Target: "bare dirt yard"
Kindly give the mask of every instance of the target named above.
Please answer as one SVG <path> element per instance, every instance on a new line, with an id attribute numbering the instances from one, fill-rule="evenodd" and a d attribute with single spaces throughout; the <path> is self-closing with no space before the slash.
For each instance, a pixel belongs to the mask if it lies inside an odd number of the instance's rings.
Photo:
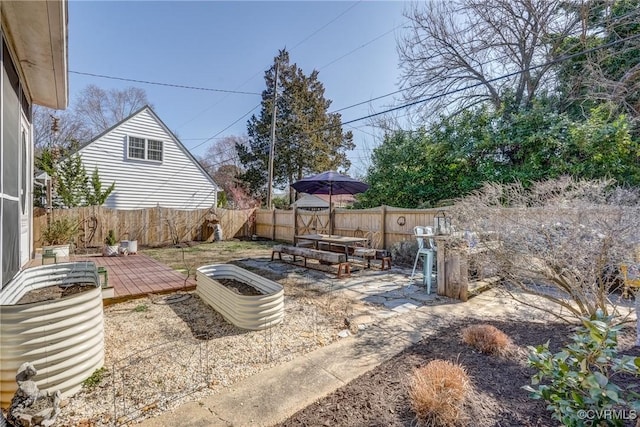
<path id="1" fill-rule="evenodd" d="M 152 295 L 105 307 L 105 333 L 106 355 L 105 367 L 86 382 L 82 391 L 68 401 L 60 417 L 60 425 L 89 427 L 134 424 L 185 402 L 224 392 L 225 388 L 247 377 L 336 341 L 340 332 L 350 327 L 357 334 L 357 323 L 349 320 L 375 312 L 381 307 L 350 299 L 343 294 L 318 285 L 317 275 L 300 268 L 289 269 L 278 263 L 266 263 L 273 268 L 259 270 L 259 274 L 284 285 L 286 314 L 283 323 L 263 331 L 247 331 L 234 327 L 192 293 L 184 292 L 168 295 Z M 408 398 L 409 377 L 413 370 L 437 358 L 462 363 L 471 378 L 473 390 L 463 408 L 471 426 L 556 426 L 543 402 L 532 400 L 522 386 L 529 384 L 532 370 L 526 366 L 525 347 L 550 341 L 552 350 L 557 350 L 569 341 L 573 327 L 549 322 L 508 321 L 478 316 L 470 312 L 448 323 L 424 340 L 286 420 L 281 426 L 418 426 Z M 269 260 L 272 242 L 228 242 L 144 250 L 143 252 L 188 275 L 194 275 L 197 266 L 230 262 L 252 270 L 247 260 Z M 488 322 L 504 331 L 519 349 L 504 357 L 483 355 L 461 342 L 460 333 L 465 326 Z M 626 354 L 640 356 L 640 349 L 633 346 L 635 330 L 629 327 L 620 339 L 620 350 Z"/>
<path id="2" fill-rule="evenodd" d="M 558 422 L 553 419 L 544 402 L 531 399 L 522 387 L 529 384 L 533 370 L 527 367 L 524 349 L 529 345 L 539 345 L 549 340 L 552 351 L 558 351 L 561 346 L 566 343 L 574 328 L 564 323 L 539 323 L 495 321 L 470 317 L 444 328 L 432 338 L 418 343 L 382 365 L 352 381 L 338 390 L 295 414 L 278 426 L 284 427 L 301 426 L 387 427 L 394 426 L 412 427 L 418 425 L 415 414 L 411 409 L 408 395 L 410 374 L 417 368 L 426 365 L 430 360 L 441 359 L 459 363 L 465 367 L 474 387 L 463 407 L 468 426 L 481 427 L 558 426 Z M 507 357 L 492 356 L 478 352 L 461 341 L 460 334 L 464 327 L 488 322 L 507 334 L 519 350 Z M 629 326 L 619 340 L 620 352 L 640 357 L 640 347 L 634 347 L 635 329 Z M 618 384 L 637 384 L 637 377 L 616 378 Z M 624 426 L 636 426 L 636 420 L 627 420 Z"/>
<path id="3" fill-rule="evenodd" d="M 345 320 L 357 313 L 368 313 L 367 305 L 318 288 L 312 277 L 269 270 L 259 273 L 284 285 L 286 314 L 282 323 L 263 331 L 248 331 L 235 327 L 192 292 L 182 292 L 166 295 L 150 295 L 105 307 L 105 366 L 86 381 L 82 391 L 68 400 L 59 418 L 59 426 L 97 426 L 128 425 L 153 416 L 182 403 L 220 392 L 237 381 L 331 343 L 339 338 L 338 333 L 346 329 Z M 143 252 L 187 274 L 195 274 L 195 269 L 202 265 L 227 262 L 242 265 L 242 259 L 270 259 L 270 243 L 229 241 L 207 244 L 143 250 Z"/>

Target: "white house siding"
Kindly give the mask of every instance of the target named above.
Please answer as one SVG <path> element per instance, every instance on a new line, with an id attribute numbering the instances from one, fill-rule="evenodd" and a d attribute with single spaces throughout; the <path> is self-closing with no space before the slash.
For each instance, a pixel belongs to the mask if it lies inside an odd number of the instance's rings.
<path id="1" fill-rule="evenodd" d="M 218 188 L 214 183 L 150 109 L 146 107 L 81 149 L 80 154 L 89 177 L 97 165 L 103 188 L 107 188 L 114 181 L 115 187 L 104 206 L 115 209 L 137 209 L 157 206 L 180 209 L 196 209 L 215 206 Z M 127 158 L 127 135 L 163 141 L 163 163 Z"/>

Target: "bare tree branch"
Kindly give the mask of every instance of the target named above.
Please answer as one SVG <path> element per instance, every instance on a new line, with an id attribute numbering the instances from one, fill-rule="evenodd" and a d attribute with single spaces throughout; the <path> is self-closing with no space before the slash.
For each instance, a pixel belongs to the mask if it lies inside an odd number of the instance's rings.
<path id="1" fill-rule="evenodd" d="M 565 11 L 562 0 L 495 0 L 490 2 L 477 0 L 459 0 L 452 2 L 429 2 L 423 7 L 415 5 L 404 14 L 411 22 L 408 34 L 400 40 L 398 48 L 402 73 L 401 86 L 406 89 L 405 96 L 408 101 L 458 91 L 419 106 L 420 112 L 426 116 L 433 114 L 447 114 L 481 102 L 489 102 L 498 108 L 506 95 L 512 95 L 517 105 L 527 104 L 539 90 L 543 89 L 552 65 L 544 66 L 553 55 L 557 55 L 559 42 L 578 28 L 579 17 Z M 515 76 L 495 81 L 496 77 L 520 71 Z"/>
<path id="2" fill-rule="evenodd" d="M 78 119 L 82 121 L 90 128 L 93 135 L 94 136 L 107 129 L 111 126 L 131 115 L 132 113 L 146 105 L 150 105 L 146 93 L 143 89 L 132 87 L 126 88 L 122 90 L 115 89 L 105 90 L 94 85 L 89 85 L 80 92 L 79 96 L 74 105 L 73 112 Z"/>

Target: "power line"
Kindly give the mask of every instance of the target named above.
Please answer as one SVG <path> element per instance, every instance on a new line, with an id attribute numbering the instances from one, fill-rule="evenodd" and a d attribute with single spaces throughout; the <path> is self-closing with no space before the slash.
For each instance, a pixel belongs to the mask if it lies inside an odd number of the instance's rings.
<path id="1" fill-rule="evenodd" d="M 176 84 L 156 82 L 134 79 L 111 76 L 99 74 L 75 71 L 70 70 L 69 73 L 115 80 L 154 85 L 185 89 L 218 92 L 232 94 L 255 95 L 261 95 L 261 93 L 240 91 L 234 90 L 218 89 L 192 86 L 180 84 Z"/>
<path id="2" fill-rule="evenodd" d="M 533 66 L 504 75 L 488 79 L 482 82 L 456 89 L 440 94 L 417 100 L 395 107 L 376 113 L 341 123 L 345 125 L 352 123 L 409 107 L 434 100 L 456 93 L 482 86 L 492 82 L 511 77 L 529 71 L 563 62 L 567 60 L 594 52 L 598 50 L 610 47 L 617 44 L 640 38 L 639 34 L 623 39 L 617 40 L 609 43 L 569 55 L 554 59 L 545 63 Z"/>
<path id="3" fill-rule="evenodd" d="M 362 105 L 397 94 L 420 86 L 422 85 L 418 83 L 383 95 L 377 96 L 368 100 L 359 102 L 330 112 L 331 113 L 336 113 Z M 621 21 L 626 18 L 636 15 L 640 15 L 640 11 L 634 10 L 623 15 L 619 16 L 607 21 L 600 22 L 599 25 L 606 25 L 611 23 L 611 21 Z M 474 66 L 481 67 L 492 63 L 499 62 L 510 57 L 509 53 L 499 57 L 490 59 L 484 62 L 478 63 Z M 396 27 L 362 46 L 363 47 L 373 41 L 385 35 L 405 24 L 401 24 Z M 347 54 L 329 63 L 329 65 L 354 51 L 352 51 Z M 463 29 L 452 35 L 458 35 L 464 32 L 464 29 Z M 624 25 L 627 24 L 623 22 L 618 25 Z M 582 54 L 588 53 L 586 51 Z"/>
<path id="4" fill-rule="evenodd" d="M 618 40 L 599 46 L 569 55 L 567 55 L 545 63 L 533 66 L 504 75 L 489 79 L 485 82 L 475 84 L 418 100 L 376 113 L 354 119 L 337 125 L 324 127 L 314 132 L 306 134 L 318 133 L 333 127 L 346 125 L 355 129 L 351 124 L 360 121 L 388 113 L 447 96 L 459 92 L 477 87 L 487 83 L 515 76 L 524 72 L 552 65 L 583 55 L 621 43 L 636 39 L 640 36 L 638 35 Z M 333 111 L 333 113 L 341 111 L 402 92 L 410 88 L 406 88 L 383 95 Z M 639 13 L 635 11 L 616 18 L 617 21 Z M 398 28 L 398 26 L 393 29 L 388 31 L 382 35 L 361 46 L 361 48 L 383 36 Z M 329 63 L 325 67 L 339 60 L 358 49 L 357 48 Z M 494 59 L 479 65 L 484 65 L 495 61 L 495 57 Z M 363 158 L 359 157 L 360 161 Z M 359 129 L 361 132 L 365 132 Z"/>
<path id="5" fill-rule="evenodd" d="M 633 46 L 624 49 L 616 52 L 617 54 L 621 54 L 631 50 L 637 50 L 637 47 Z M 406 113 L 399 116 L 395 116 L 396 119 L 406 117 L 411 113 Z M 574 55 L 584 55 L 591 52 L 582 51 Z M 456 91 L 452 91 L 441 95 L 446 96 L 453 93 L 456 93 Z M 510 77 L 510 75 L 498 77 L 495 79 Z M 629 41 L 629 39 L 619 40 L 617 42 Z M 404 91 L 404 90 L 400 90 L 392 93 L 393 94 Z M 477 85 L 471 85 L 470 88 L 476 87 Z M 424 101 L 427 102 L 430 100 L 425 98 Z M 518 71 L 518 72 L 523 72 L 527 70 Z M 467 88 L 462 88 L 460 90 L 464 90 Z M 433 96 L 433 98 L 437 98 L 437 96 Z M 571 59 L 569 58 L 562 58 L 565 59 Z M 546 65 L 544 64 L 539 66 Z M 534 67 L 530 68 L 533 69 Z M 412 86 L 413 87 L 416 85 Z M 365 103 L 367 102 L 362 102 Z M 347 125 L 350 126 L 352 125 Z"/>
<path id="6" fill-rule="evenodd" d="M 296 48 L 324 29 L 344 15 L 352 9 L 362 2 L 362 0 L 360 0 L 355 3 L 346 9 L 341 13 L 306 37 L 301 41 L 296 44 L 291 50 L 295 49 Z"/>
<path id="7" fill-rule="evenodd" d="M 181 84 L 174 84 L 111 76 L 100 74 L 76 71 L 70 70 L 69 73 L 108 79 L 169 87 L 216 92 L 231 94 L 262 95 L 261 93 L 232 90 L 210 88 L 198 87 Z M 325 68 L 364 47 L 383 37 L 405 24 L 401 24 L 384 33 L 324 65 L 320 69 Z M 321 27 L 316 30 L 293 47 L 292 50 L 299 46 L 303 43 L 341 17 L 363 1 L 360 0 L 348 8 Z M 389 94 L 379 97 L 337 110 L 335 112 L 347 109 L 385 97 L 390 96 Z M 237 87 L 244 86 L 248 82 L 261 73 L 258 72 Z M 245 117 L 247 113 L 227 127 L 223 131 L 227 129 L 238 121 Z M 216 138 L 214 137 L 205 138 L 197 138 L 206 140 L 203 143 Z M 208 110 L 223 100 L 221 100 L 211 107 L 207 108 L 203 112 Z M 192 120 L 190 120 L 177 127 L 180 128 Z M 200 144 L 192 148 L 197 148 Z"/>
<path id="8" fill-rule="evenodd" d="M 315 35 L 345 14 L 356 6 L 364 0 L 359 0 L 331 20 L 296 44 L 291 50 L 296 48 Z M 227 98 L 225 97 L 219 101 L 202 111 L 196 115 L 191 119 L 181 124 L 178 128 L 182 128 L 181 127 L 195 119 L 196 117 L 212 108 Z M 235 88 L 237 89 L 243 86 L 260 74 L 264 71 L 258 71 Z"/>
<path id="9" fill-rule="evenodd" d="M 470 85 L 436 95 L 423 98 L 398 106 L 390 108 L 380 112 L 374 113 L 334 125 L 325 126 L 314 131 L 305 133 L 306 136 L 332 129 L 339 126 L 349 125 L 353 123 L 406 108 L 419 104 L 442 98 L 449 95 L 478 87 L 492 82 L 511 77 L 529 71 L 563 62 L 576 57 L 584 55 L 622 43 L 640 38 L 640 33 L 636 35 L 614 41 L 598 46 L 568 55 L 560 57 L 550 61 L 510 73 L 489 79 L 483 82 Z"/>
<path id="10" fill-rule="evenodd" d="M 202 142 L 198 144 L 191 148 L 189 149 L 192 150 L 199 147 L 209 141 L 215 138 L 228 129 L 250 114 L 257 108 L 261 106 L 261 103 L 260 103 L 253 107 L 247 112 L 237 119 L 232 123 L 214 135 L 206 139 Z"/>
<path id="11" fill-rule="evenodd" d="M 330 126 L 326 126 L 311 132 L 304 133 L 303 136 L 308 136 L 338 127 L 347 126 L 354 128 L 350 124 L 360 121 L 388 113 L 447 96 L 459 92 L 477 87 L 487 83 L 511 77 L 515 75 L 543 67 L 566 61 L 575 57 L 587 54 L 606 48 L 613 46 L 617 44 L 640 38 L 640 34 L 626 38 L 610 42 L 603 45 L 572 54 L 564 56 L 548 62 L 504 75 L 489 79 L 485 82 L 471 85 L 433 96 L 421 99 L 395 107 L 376 113 L 374 113 L 334 125 Z M 214 138 L 237 122 L 256 108 L 262 104 L 258 104 L 257 106 L 223 130 L 207 140 L 192 148 L 196 148 L 209 140 Z"/>
<path id="12" fill-rule="evenodd" d="M 317 69 L 321 70 L 348 56 L 352 54 L 358 50 L 363 48 L 385 36 L 405 25 L 406 24 L 402 23 L 389 30 L 382 34 L 372 39 L 357 47 L 335 59 L 324 65 Z"/>

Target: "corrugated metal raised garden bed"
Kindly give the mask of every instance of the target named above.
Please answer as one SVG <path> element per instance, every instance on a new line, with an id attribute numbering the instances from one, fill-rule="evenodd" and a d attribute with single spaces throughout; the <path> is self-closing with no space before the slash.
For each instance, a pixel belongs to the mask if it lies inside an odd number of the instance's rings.
<path id="1" fill-rule="evenodd" d="M 227 321 L 243 329 L 258 330 L 268 328 L 281 322 L 284 315 L 284 290 L 280 284 L 239 267 L 231 264 L 214 264 L 198 268 L 196 293 L 208 304 L 221 314 Z M 252 288 L 256 292 L 246 292 L 242 285 Z M 240 282 L 240 286 L 234 282 Z"/>
<path id="2" fill-rule="evenodd" d="M 0 386 L 2 407 L 7 407 L 17 387 L 15 380 L 16 371 L 23 362 L 31 362 L 38 371 L 35 381 L 40 390 L 61 391 L 63 396 L 72 395 L 80 389 L 83 381 L 104 364 L 104 338 L 102 293 L 95 264 L 87 262 L 77 262 L 50 265 L 26 269 L 20 273 L 0 291 Z"/>

